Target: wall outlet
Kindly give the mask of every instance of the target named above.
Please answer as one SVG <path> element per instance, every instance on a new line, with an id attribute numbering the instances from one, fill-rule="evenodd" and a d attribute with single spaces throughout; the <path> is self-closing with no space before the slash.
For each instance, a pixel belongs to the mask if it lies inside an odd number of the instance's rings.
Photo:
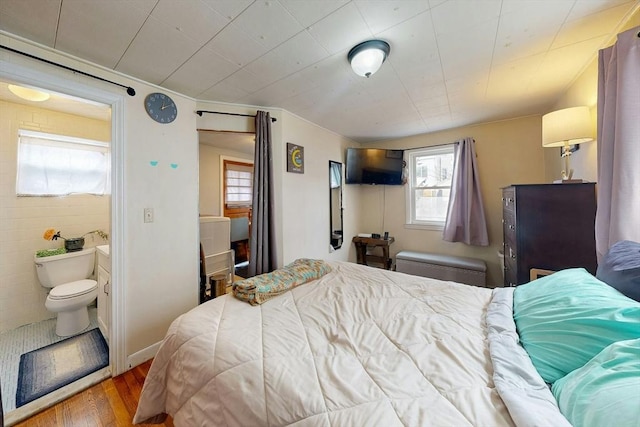
<path id="1" fill-rule="evenodd" d="M 144 222 L 147 223 L 152 223 L 154 220 L 154 216 L 153 209 L 151 208 L 144 208 Z"/>

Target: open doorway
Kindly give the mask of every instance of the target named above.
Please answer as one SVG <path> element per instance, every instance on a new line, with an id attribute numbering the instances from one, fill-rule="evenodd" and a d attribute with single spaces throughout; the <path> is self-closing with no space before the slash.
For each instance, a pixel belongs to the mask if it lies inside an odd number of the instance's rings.
<path id="1" fill-rule="evenodd" d="M 249 244 L 251 225 L 251 206 L 255 136 L 254 132 L 236 132 L 205 130 L 199 130 L 200 204 L 200 216 L 223 216 L 230 219 L 230 234 L 229 249 L 233 249 L 235 256 L 235 276 L 245 278 L 249 259 Z"/>
<path id="2" fill-rule="evenodd" d="M 6 238 L 2 240 L 3 254 L 8 255 L 16 262 L 6 263 L 0 272 L 0 281 L 9 285 L 0 287 L 0 300 L 4 301 L 0 318 L 0 345 L 5 351 L 0 371 L 3 405 L 8 421 L 23 418 L 42 408 L 42 399 L 52 393 L 58 398 L 76 393 L 80 383 L 110 376 L 109 359 L 114 341 L 110 340 L 109 331 L 99 328 L 97 297 L 100 291 L 97 278 L 98 246 L 109 247 L 111 231 L 111 186 L 112 110 L 111 105 L 51 90 L 45 84 L 28 82 L 3 76 L 0 82 L 0 109 L 3 120 L 0 129 L 0 161 L 3 165 L 3 172 L 0 176 L 2 206 L 0 218 Z M 21 360 L 36 357 L 31 354 L 44 354 L 46 346 L 62 346 L 64 341 L 78 338 L 92 331 L 95 338 L 100 334 L 109 346 L 102 348 L 107 365 L 83 379 L 83 375 L 60 379 L 56 375 L 49 377 L 51 383 L 41 390 L 23 387 L 29 373 L 26 367 L 23 372 Z M 61 259 L 75 250 L 89 253 L 85 279 L 93 280 L 95 288 L 86 292 L 96 296 L 87 300 L 88 327 L 83 324 L 59 328 L 60 315 L 66 308 L 49 305 L 50 290 L 65 283 L 42 283 L 37 274 L 38 260 L 51 255 Z M 60 186 L 71 184 L 52 176 L 67 175 L 64 168 L 73 169 L 78 161 L 84 168 L 76 172 L 95 178 L 102 166 L 105 175 L 102 190 L 79 191 L 75 185 L 66 195 Z M 64 245 L 72 237 L 83 238 L 81 248 Z M 39 190 L 38 172 L 50 178 L 45 189 Z M 52 229 L 67 240 L 49 240 L 47 229 Z M 39 98 L 29 99 L 19 88 L 39 92 Z M 58 291 L 68 302 L 80 295 Z M 64 368 L 71 372 L 74 359 L 65 360 Z M 83 179 L 74 184 L 86 184 L 93 180 Z M 83 359 L 77 359 L 79 366 L 84 364 Z M 92 357 L 82 352 L 82 357 Z"/>

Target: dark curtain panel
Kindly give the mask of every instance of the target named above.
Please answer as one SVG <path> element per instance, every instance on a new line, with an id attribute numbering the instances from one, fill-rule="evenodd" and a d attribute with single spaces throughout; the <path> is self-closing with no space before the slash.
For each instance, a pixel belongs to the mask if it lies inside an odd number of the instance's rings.
<path id="1" fill-rule="evenodd" d="M 256 135 L 254 161 L 252 216 L 250 246 L 250 252 L 248 270 L 249 277 L 273 271 L 277 268 L 274 216 L 274 194 L 272 154 L 271 119 L 269 112 L 257 111 L 255 122 Z"/>
<path id="2" fill-rule="evenodd" d="M 483 246 L 488 246 L 489 242 L 483 205 L 473 138 L 465 138 L 457 143 L 455 153 L 455 160 L 453 178 L 447 216 L 443 234 L 443 240 L 453 242 L 462 242 L 468 245 Z"/>

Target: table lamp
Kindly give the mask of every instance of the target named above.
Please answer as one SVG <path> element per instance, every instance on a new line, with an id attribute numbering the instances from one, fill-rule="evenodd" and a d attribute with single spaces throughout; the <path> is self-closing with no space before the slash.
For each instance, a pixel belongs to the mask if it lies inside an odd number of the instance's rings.
<path id="1" fill-rule="evenodd" d="M 565 165 L 562 174 L 562 180 L 567 181 L 572 180 L 573 171 L 570 167 L 569 159 L 571 154 L 570 146 L 593 140 L 593 135 L 589 108 L 584 106 L 562 109 L 546 114 L 542 118 L 542 143 L 543 147 L 563 147 L 562 155 Z"/>

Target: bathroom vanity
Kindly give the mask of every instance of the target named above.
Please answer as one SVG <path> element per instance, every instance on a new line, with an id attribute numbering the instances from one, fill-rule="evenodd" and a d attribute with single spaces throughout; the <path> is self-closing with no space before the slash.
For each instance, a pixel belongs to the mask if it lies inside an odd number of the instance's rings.
<path id="1" fill-rule="evenodd" d="M 111 288 L 110 269 L 111 265 L 110 258 L 110 249 L 109 245 L 96 246 L 97 254 L 96 279 L 98 288 L 97 305 L 97 319 L 99 328 L 107 343 L 109 343 L 109 332 L 111 321 Z"/>

